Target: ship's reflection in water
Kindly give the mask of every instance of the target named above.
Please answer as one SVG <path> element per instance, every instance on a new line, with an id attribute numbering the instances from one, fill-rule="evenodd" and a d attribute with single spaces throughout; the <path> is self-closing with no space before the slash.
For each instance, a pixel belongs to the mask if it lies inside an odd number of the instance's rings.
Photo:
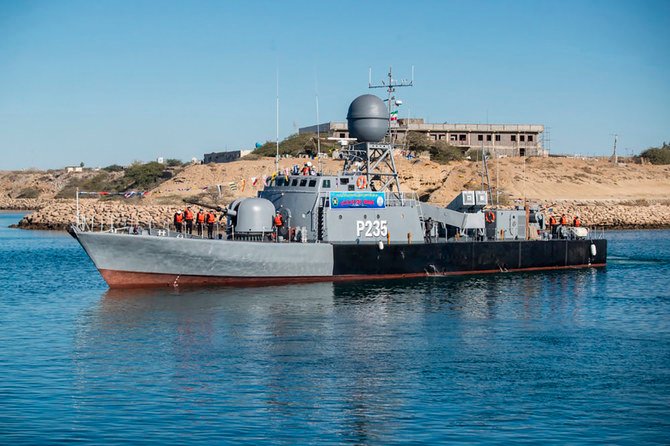
<path id="1" fill-rule="evenodd" d="M 582 302 L 600 272 L 591 270 L 565 273 L 503 275 L 462 279 L 450 278 L 379 282 L 326 283 L 280 287 L 229 289 L 107 291 L 97 305 L 80 316 L 74 360 L 77 366 L 76 386 L 82 393 L 75 407 L 82 419 L 111 417 L 132 430 L 138 418 L 151 420 L 159 439 L 167 422 L 171 432 L 185 431 L 194 439 L 215 434 L 222 439 L 249 438 L 297 441 L 307 432 L 342 441 L 365 442 L 412 438 L 417 427 L 429 428 L 433 440 L 459 439 L 452 428 L 460 425 L 459 436 L 468 434 L 464 426 L 496 422 L 496 406 L 501 405 L 524 418 L 535 403 L 523 396 L 551 375 L 536 361 L 553 348 L 560 355 L 577 340 L 553 331 L 564 322 L 580 323 Z"/>

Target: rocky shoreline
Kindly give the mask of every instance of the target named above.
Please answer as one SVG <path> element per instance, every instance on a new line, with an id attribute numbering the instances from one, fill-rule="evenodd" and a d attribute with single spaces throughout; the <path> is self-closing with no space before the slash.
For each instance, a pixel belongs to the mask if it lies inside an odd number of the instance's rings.
<path id="1" fill-rule="evenodd" d="M 559 203 L 541 203 L 547 215 L 551 213 L 558 216 L 565 214 L 571 218 L 578 214 L 585 226 L 613 229 L 661 229 L 670 228 L 670 200 L 651 202 L 643 200 L 620 202 L 613 200 L 604 201 L 566 201 Z M 113 226 L 117 228 L 132 225 L 163 227 L 171 223 L 174 213 L 186 206 L 145 204 L 130 204 L 116 201 L 80 200 L 80 218 L 97 230 L 106 230 Z M 34 210 L 12 226 L 23 229 L 54 230 L 66 230 L 76 219 L 76 200 L 67 199 L 44 201 L 29 199 L 18 199 L 10 203 L 5 200 L 0 204 L 0 209 L 9 210 Z"/>

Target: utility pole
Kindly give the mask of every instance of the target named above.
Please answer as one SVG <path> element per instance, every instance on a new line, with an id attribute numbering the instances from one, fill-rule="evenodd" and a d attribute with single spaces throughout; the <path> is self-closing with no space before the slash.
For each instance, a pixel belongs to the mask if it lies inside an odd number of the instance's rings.
<path id="1" fill-rule="evenodd" d="M 618 164 L 618 157 L 616 152 L 616 148 L 617 144 L 618 134 L 614 134 L 613 154 L 612 155 L 611 161 L 615 164 Z"/>

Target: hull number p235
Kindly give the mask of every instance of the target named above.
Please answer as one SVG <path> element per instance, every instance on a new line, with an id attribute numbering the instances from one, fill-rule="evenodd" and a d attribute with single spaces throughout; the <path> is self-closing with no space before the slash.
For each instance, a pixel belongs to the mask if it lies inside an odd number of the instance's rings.
<path id="1" fill-rule="evenodd" d="M 388 233 L 387 221 L 383 220 L 368 220 L 364 221 L 358 220 L 356 223 L 356 237 L 386 237 Z"/>

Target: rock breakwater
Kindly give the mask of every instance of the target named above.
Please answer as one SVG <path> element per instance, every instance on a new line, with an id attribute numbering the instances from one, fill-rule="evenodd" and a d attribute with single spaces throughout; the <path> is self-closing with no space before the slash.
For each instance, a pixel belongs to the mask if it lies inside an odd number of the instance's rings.
<path id="1" fill-rule="evenodd" d="M 616 229 L 670 228 L 670 200 L 650 202 L 644 200 L 630 201 L 609 201 L 566 201 L 558 203 L 541 203 L 545 214 L 561 215 L 566 214 L 571 220 L 575 215 L 579 215 L 584 225 Z M 144 226 L 162 227 L 171 223 L 175 212 L 187 206 L 144 204 L 131 204 L 114 201 L 80 200 L 80 219 L 98 230 L 138 224 Z M 16 227 L 27 229 L 40 229 L 61 230 L 65 229 L 76 220 L 76 200 L 57 200 L 46 202 L 40 202 L 36 200 L 24 199 L 2 206 L 6 209 L 37 209 L 19 221 Z"/>

